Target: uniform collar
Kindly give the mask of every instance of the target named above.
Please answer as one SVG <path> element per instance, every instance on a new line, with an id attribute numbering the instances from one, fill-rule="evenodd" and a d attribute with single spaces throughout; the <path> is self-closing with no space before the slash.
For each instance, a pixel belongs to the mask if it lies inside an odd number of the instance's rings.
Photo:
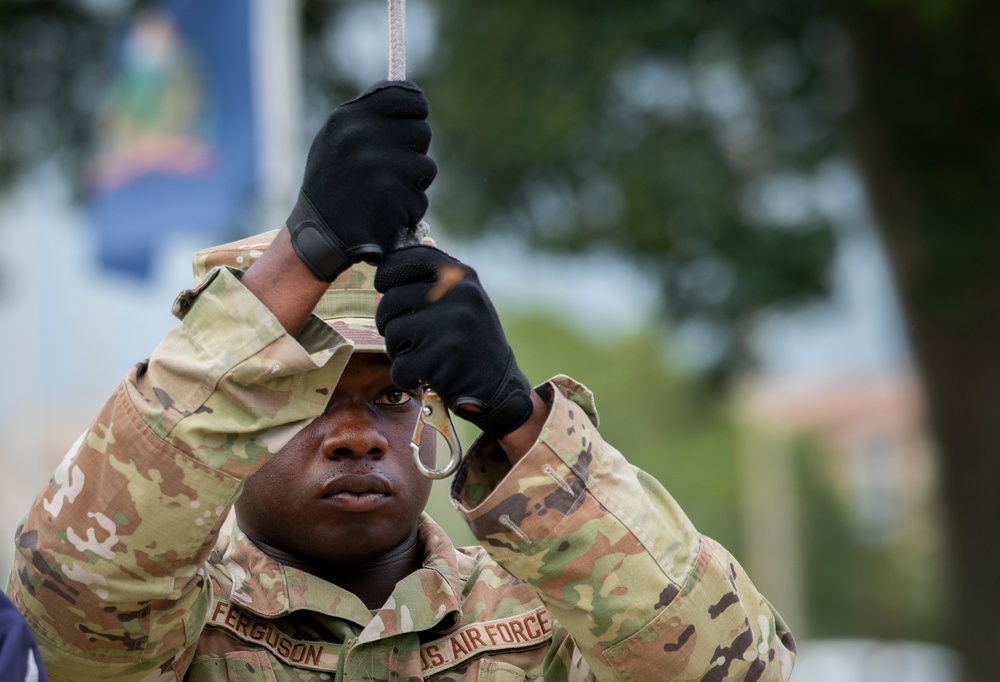
<path id="1" fill-rule="evenodd" d="M 462 588 L 454 547 L 444 530 L 424 513 L 418 523 L 418 538 L 424 554 L 422 567 L 399 582 L 384 606 L 374 614 L 352 593 L 307 572 L 284 565 L 264 554 L 235 523 L 230 542 L 222 558 L 223 565 L 232 580 L 231 601 L 265 618 L 278 618 L 299 610 L 308 610 L 351 621 L 365 628 L 360 636 L 367 641 L 411 631 L 446 631 L 458 624 L 461 613 L 460 597 Z"/>

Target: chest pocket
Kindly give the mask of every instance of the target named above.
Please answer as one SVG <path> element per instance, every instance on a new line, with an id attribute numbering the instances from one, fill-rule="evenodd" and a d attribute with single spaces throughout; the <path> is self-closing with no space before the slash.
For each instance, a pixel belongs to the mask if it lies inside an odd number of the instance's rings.
<path id="1" fill-rule="evenodd" d="M 266 653 L 259 651 L 248 651 L 227 652 L 223 657 L 205 657 L 194 660 L 184 679 L 190 682 L 276 682 L 276 676 Z"/>
<path id="2" fill-rule="evenodd" d="M 524 671 L 513 665 L 499 661 L 488 659 L 483 659 L 480 665 L 477 682 L 525 682 L 526 679 Z"/>

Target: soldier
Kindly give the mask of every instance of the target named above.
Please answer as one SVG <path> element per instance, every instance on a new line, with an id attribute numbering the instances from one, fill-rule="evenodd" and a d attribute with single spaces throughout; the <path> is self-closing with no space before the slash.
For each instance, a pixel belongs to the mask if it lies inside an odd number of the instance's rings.
<path id="1" fill-rule="evenodd" d="M 198 284 L 174 303 L 180 324 L 132 371 L 69 453 L 19 529 L 9 592 L 35 632 L 52 680 L 181 680 L 788 680 L 795 650 L 788 628 L 725 548 L 698 533 L 660 483 L 633 467 L 599 435 L 593 397 L 581 384 L 561 375 L 533 389 L 518 367 L 491 302 L 472 270 L 429 244 L 398 246 L 399 234 L 412 234 L 428 207 L 425 191 L 435 176 L 424 95 L 410 82 L 381 83 L 336 110 L 311 144 L 300 197 L 282 230 L 203 251 L 194 257 Z M 452 410 L 484 431 L 456 475 L 450 494 L 483 547 L 457 548 L 423 510 L 432 488 L 411 457 L 410 444 L 424 384 L 436 390 Z M 420 454 L 426 467 L 434 461 L 432 438 L 423 438 Z M 231 507 L 236 509 L 232 533 L 220 532 Z"/>

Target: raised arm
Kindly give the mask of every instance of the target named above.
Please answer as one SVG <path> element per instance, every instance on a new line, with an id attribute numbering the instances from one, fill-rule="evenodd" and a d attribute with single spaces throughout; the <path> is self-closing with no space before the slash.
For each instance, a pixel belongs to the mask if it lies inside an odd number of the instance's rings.
<path id="1" fill-rule="evenodd" d="M 293 336 L 298 334 L 330 282 L 353 263 L 363 260 L 376 265 L 402 239 L 415 231 L 429 204 L 425 192 L 437 174 L 437 166 L 427 154 L 431 139 L 427 102 L 417 85 L 404 81 L 380 82 L 357 98 L 339 107 L 317 134 L 310 149 L 299 197 L 284 227 L 264 255 L 247 271 L 242 283 L 267 307 Z"/>
<path id="2" fill-rule="evenodd" d="M 393 381 L 406 389 L 429 383 L 456 414 L 482 427 L 485 437 L 470 452 L 453 485 L 453 497 L 477 538 L 501 565 L 536 591 L 567 637 L 553 636 L 558 648 L 548 659 L 547 680 L 588 671 L 598 680 L 787 680 L 791 670 L 795 646 L 787 627 L 733 557 L 716 542 L 699 534 L 674 500 L 656 480 L 631 465 L 600 437 L 592 395 L 582 386 L 564 376 L 533 391 L 517 364 L 489 299 L 472 270 L 433 248 L 418 247 L 389 254 L 375 282 L 386 291 L 377 316 L 393 361 Z"/>
<path id="3" fill-rule="evenodd" d="M 17 533 L 15 563 L 7 591 L 35 633 L 52 679 L 132 680 L 182 677 L 205 621 L 209 588 L 204 567 L 223 522 L 244 481 L 323 410 L 352 351 L 351 344 L 311 312 L 333 278 L 359 259 L 376 260 L 421 219 L 428 203 L 424 191 L 437 170 L 425 153 L 430 140 L 426 100 L 412 83 L 381 84 L 336 110 L 318 135 L 310 152 L 298 205 L 265 252 L 246 272 L 224 267 L 213 268 L 195 289 L 181 294 L 174 307 L 181 320 L 145 361 L 134 366 L 90 427 L 70 449 L 48 486 L 40 494 Z"/>

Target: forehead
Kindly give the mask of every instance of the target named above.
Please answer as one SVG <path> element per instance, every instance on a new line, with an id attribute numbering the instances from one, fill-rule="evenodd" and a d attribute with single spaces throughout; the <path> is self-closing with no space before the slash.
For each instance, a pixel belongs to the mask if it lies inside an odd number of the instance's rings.
<path id="1" fill-rule="evenodd" d="M 359 382 L 365 383 L 373 381 L 384 382 L 390 379 L 391 362 L 385 353 L 373 352 L 359 352 L 355 351 L 347 363 L 338 386 L 347 383 L 353 384 Z"/>

